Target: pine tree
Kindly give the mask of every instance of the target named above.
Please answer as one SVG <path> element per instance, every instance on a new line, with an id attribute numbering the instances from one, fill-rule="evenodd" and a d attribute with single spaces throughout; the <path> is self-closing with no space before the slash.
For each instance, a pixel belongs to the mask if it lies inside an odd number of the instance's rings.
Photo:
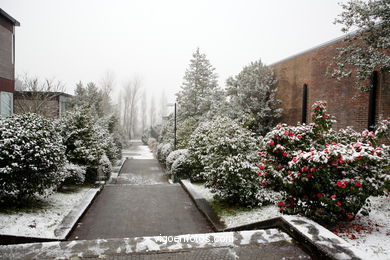
<path id="1" fill-rule="evenodd" d="M 184 120 L 191 117 L 198 120 L 208 112 L 209 112 L 212 107 L 213 97 L 215 97 L 215 93 L 218 89 L 217 78 L 217 74 L 215 73 L 215 69 L 210 63 L 205 54 L 200 53 L 199 48 L 198 48 L 190 61 L 189 68 L 186 70 L 181 90 L 177 95 L 178 109 L 179 120 Z"/>
<path id="2" fill-rule="evenodd" d="M 343 25 L 342 31 L 346 33 L 357 30 L 347 35 L 345 40 L 348 44 L 347 46 L 339 49 L 338 56 L 335 57 L 335 62 L 331 66 L 331 73 L 334 78 L 341 79 L 347 77 L 354 76 L 356 86 L 362 90 L 369 90 L 370 87 L 369 80 L 374 70 L 379 70 L 386 72 L 390 71 L 390 54 L 389 50 L 390 44 L 390 0 L 370 0 L 367 2 L 359 0 L 353 0 L 341 5 L 344 10 L 339 16 L 335 23 Z"/>
<path id="3" fill-rule="evenodd" d="M 232 118 L 240 121 L 253 132 L 263 135 L 267 133 L 277 122 L 281 115 L 282 110 L 279 106 L 281 102 L 275 96 L 277 90 L 274 86 L 276 82 L 272 70 L 260 61 L 253 62 L 249 65 L 244 67 L 240 73 L 234 77 L 230 77 L 227 81 L 227 86 L 226 93 L 229 98 L 230 108 L 229 113 Z"/>

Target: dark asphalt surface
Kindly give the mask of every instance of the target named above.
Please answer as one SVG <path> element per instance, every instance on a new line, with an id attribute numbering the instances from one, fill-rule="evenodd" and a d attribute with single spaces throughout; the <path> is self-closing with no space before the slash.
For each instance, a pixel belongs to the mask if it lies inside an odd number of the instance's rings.
<path id="1" fill-rule="evenodd" d="M 141 236 L 170 235 L 205 233 L 212 232 L 212 228 L 204 217 L 198 210 L 186 192 L 177 184 L 169 184 L 167 178 L 162 171 L 159 164 L 156 159 L 127 159 L 124 164 L 116 181 L 112 184 L 106 185 L 79 223 L 75 230 L 73 231 L 68 240 L 74 240 L 106 238 L 119 238 Z M 135 144 L 133 149 L 137 150 L 140 144 Z"/>

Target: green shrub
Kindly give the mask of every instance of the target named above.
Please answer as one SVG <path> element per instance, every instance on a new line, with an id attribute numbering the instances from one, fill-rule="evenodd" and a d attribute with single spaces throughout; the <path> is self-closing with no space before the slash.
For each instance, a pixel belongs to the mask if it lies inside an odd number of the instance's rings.
<path id="1" fill-rule="evenodd" d="M 43 195 L 58 186 L 63 179 L 62 169 L 65 163 L 65 148 L 62 144 L 61 136 L 57 134 L 57 132 L 51 120 L 35 114 L 23 114 L 5 118 L 0 117 L 0 200 L 5 201 L 13 200 L 16 202 L 38 195 Z"/>

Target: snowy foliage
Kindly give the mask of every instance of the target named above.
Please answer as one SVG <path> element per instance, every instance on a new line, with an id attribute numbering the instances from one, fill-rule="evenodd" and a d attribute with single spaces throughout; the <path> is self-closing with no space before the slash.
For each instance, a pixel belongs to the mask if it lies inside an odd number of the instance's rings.
<path id="1" fill-rule="evenodd" d="M 165 165 L 168 172 L 172 171 L 171 170 L 172 165 L 177 158 L 182 155 L 186 155 L 188 152 L 188 150 L 186 149 L 181 149 L 173 151 L 167 156 Z"/>
<path id="2" fill-rule="evenodd" d="M 167 157 L 171 153 L 172 149 L 172 148 L 171 144 L 167 143 L 160 143 L 157 147 L 157 158 L 161 164 L 165 165 Z"/>
<path id="3" fill-rule="evenodd" d="M 21 200 L 38 194 L 42 195 L 59 184 L 63 177 L 61 170 L 65 163 L 65 148 L 62 144 L 61 137 L 57 132 L 51 120 L 35 114 L 23 114 L 0 119 L 0 200 L 7 200 L 11 199 Z"/>
<path id="4" fill-rule="evenodd" d="M 197 49 L 192 58 L 188 69 L 186 70 L 183 83 L 180 91 L 177 95 L 178 109 L 178 115 L 180 120 L 184 120 L 191 117 L 198 120 L 212 110 L 213 106 L 213 100 L 218 97 L 217 92 L 218 88 L 217 81 L 217 76 L 215 72 L 215 68 L 211 65 L 205 54 L 200 53 L 199 49 Z"/>
<path id="5" fill-rule="evenodd" d="M 272 129 L 276 124 L 281 115 L 282 110 L 279 106 L 281 102 L 275 96 L 277 90 L 275 86 L 276 81 L 272 69 L 266 66 L 259 60 L 248 65 L 237 75 L 228 79 L 226 93 L 230 98 L 229 102 L 231 107 L 229 114 L 235 119 L 237 119 L 253 132 L 263 135 Z"/>
<path id="6" fill-rule="evenodd" d="M 100 161 L 100 168 L 102 172 L 103 176 L 102 177 L 104 181 L 106 181 L 110 179 L 112 171 L 112 165 L 109 159 L 106 155 L 103 155 Z"/>
<path id="7" fill-rule="evenodd" d="M 88 109 L 82 108 L 77 108 L 76 110 L 69 112 L 58 121 L 60 132 L 63 138 L 63 142 L 66 147 L 66 151 L 67 159 L 72 163 L 94 167 L 98 167 L 101 157 L 103 156 L 106 146 L 102 139 L 104 135 L 100 134 L 100 129 L 96 126 L 93 118 Z"/>
<path id="8" fill-rule="evenodd" d="M 86 167 L 70 163 L 66 163 L 62 171 L 63 177 L 64 179 L 61 185 L 66 185 L 83 184 L 85 179 L 86 169 Z"/>
<path id="9" fill-rule="evenodd" d="M 212 121 L 201 123 L 191 137 L 189 150 L 192 162 L 196 162 L 200 167 L 201 171 L 194 174 L 199 174 L 206 179 L 206 186 L 210 188 L 216 193 L 216 197 L 229 203 L 241 205 L 252 206 L 264 204 L 270 201 L 264 196 L 265 201 L 258 200 L 259 193 L 261 190 L 256 173 L 256 155 L 255 151 L 257 146 L 256 140 L 250 131 L 244 128 L 239 124 L 227 118 L 219 117 Z M 190 178 L 194 179 L 201 178 L 196 175 Z"/>
<path id="10" fill-rule="evenodd" d="M 176 182 L 180 180 L 181 179 L 186 179 L 188 178 L 191 171 L 191 167 L 189 159 L 189 154 L 187 149 L 184 149 L 183 152 L 176 159 L 173 163 L 171 167 L 171 173 L 173 181 Z"/>
<path id="11" fill-rule="evenodd" d="M 295 127 L 279 124 L 262 139 L 260 154 L 259 174 L 262 185 L 277 191 L 282 191 L 286 193 L 284 200 L 278 203 L 281 211 L 291 214 L 303 214 L 318 221 L 323 223 L 341 220 L 351 220 L 362 207 L 369 196 L 383 194 L 383 186 L 385 178 L 385 169 L 389 167 L 389 146 L 379 144 L 378 139 L 388 126 L 388 121 L 384 121 L 378 129 L 377 134 L 366 130 L 361 133 L 356 132 L 351 129 L 336 131 L 331 129 L 333 118 L 326 111 L 326 102 L 319 101 L 314 104 L 312 116 L 313 123 L 309 125 L 300 125 Z"/>
<path id="12" fill-rule="evenodd" d="M 188 147 L 189 140 L 193 131 L 197 128 L 198 124 L 198 121 L 191 117 L 186 119 L 182 122 L 179 122 L 177 128 L 177 148 L 182 149 Z"/>
<path id="13" fill-rule="evenodd" d="M 333 66 L 332 76 L 339 79 L 353 75 L 355 76 L 356 86 L 363 90 L 367 90 L 370 88 L 369 81 L 373 71 L 380 70 L 385 72 L 390 70 L 390 54 L 389 50 L 390 46 L 390 4 L 388 0 L 370 0 L 368 1 L 354 0 L 340 5 L 345 9 L 334 22 L 343 25 L 343 32 L 350 32 L 357 29 L 358 32 L 348 34 L 346 38 L 347 46 L 339 49 L 339 54 L 335 58 L 335 66 Z M 355 74 L 351 73 L 355 69 Z"/>

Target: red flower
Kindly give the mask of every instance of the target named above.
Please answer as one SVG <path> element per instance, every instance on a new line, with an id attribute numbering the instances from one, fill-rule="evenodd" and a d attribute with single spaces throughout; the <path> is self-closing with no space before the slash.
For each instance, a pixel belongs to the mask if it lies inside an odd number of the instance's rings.
<path id="1" fill-rule="evenodd" d="M 325 119 L 328 119 L 329 117 L 326 113 L 324 116 Z"/>
<path id="2" fill-rule="evenodd" d="M 307 178 L 312 178 L 314 176 L 312 174 L 308 173 L 307 176 Z"/>
<path id="3" fill-rule="evenodd" d="M 300 139 L 303 137 L 301 135 L 297 135 L 297 138 Z"/>
<path id="4" fill-rule="evenodd" d="M 259 165 L 260 170 L 262 170 L 267 166 L 264 165 Z"/>
<path id="5" fill-rule="evenodd" d="M 355 184 L 356 187 L 361 187 L 363 185 L 358 181 L 356 181 Z"/>
<path id="6" fill-rule="evenodd" d="M 258 171 L 260 172 L 257 172 L 258 175 L 262 175 L 262 172 Z"/>
<path id="7" fill-rule="evenodd" d="M 272 139 L 269 143 L 270 146 L 274 146 L 274 144 L 275 144 L 273 140 Z"/>
<path id="8" fill-rule="evenodd" d="M 267 182 L 266 181 L 262 181 L 261 184 L 263 186 L 267 186 Z"/>
<path id="9" fill-rule="evenodd" d="M 318 106 L 314 109 L 319 110 L 322 108 L 319 106 Z"/>
<path id="10" fill-rule="evenodd" d="M 284 168 L 283 167 L 280 163 L 277 168 L 280 169 Z"/>
<path id="11" fill-rule="evenodd" d="M 331 195 L 330 197 L 331 199 L 335 199 L 336 197 L 336 195 Z"/>
<path id="12" fill-rule="evenodd" d="M 314 172 L 316 171 L 316 168 L 310 168 L 312 169 L 309 171 Z"/>
<path id="13" fill-rule="evenodd" d="M 339 201 L 337 201 L 336 205 L 340 207 L 341 206 L 341 202 Z"/>
<path id="14" fill-rule="evenodd" d="M 286 157 L 287 155 L 288 157 L 288 153 L 287 152 L 283 152 L 283 154 L 282 155 Z"/>
<path id="15" fill-rule="evenodd" d="M 337 184 L 338 187 L 342 188 L 346 188 L 346 182 L 344 181 L 338 181 Z"/>
<path id="16" fill-rule="evenodd" d="M 348 219 L 351 220 L 354 218 L 351 214 L 348 214 Z"/>
<path id="17" fill-rule="evenodd" d="M 321 198 L 323 196 L 322 193 L 318 193 L 315 195 L 319 198 Z"/>
<path id="18" fill-rule="evenodd" d="M 288 136 L 289 134 L 288 130 L 287 132 L 286 130 L 284 133 L 285 136 Z"/>
<path id="19" fill-rule="evenodd" d="M 279 208 L 280 207 L 284 205 L 284 202 L 283 201 L 279 201 L 278 204 Z"/>
<path id="20" fill-rule="evenodd" d="M 308 197 L 305 193 L 303 196 L 304 199 L 307 199 Z"/>
<path id="21" fill-rule="evenodd" d="M 294 136 L 294 133 L 290 133 L 289 136 L 292 137 Z"/>

